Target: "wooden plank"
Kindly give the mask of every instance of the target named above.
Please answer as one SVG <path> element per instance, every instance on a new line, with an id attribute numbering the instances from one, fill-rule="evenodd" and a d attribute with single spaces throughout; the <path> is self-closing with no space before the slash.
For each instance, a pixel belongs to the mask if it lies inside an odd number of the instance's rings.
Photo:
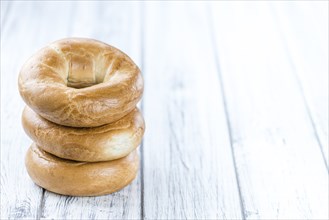
<path id="1" fill-rule="evenodd" d="M 69 18 L 65 18 L 67 23 L 64 27 L 67 35 L 88 37 L 100 40 L 108 43 L 119 48 L 125 52 L 140 66 L 140 10 L 138 2 L 131 3 L 127 2 L 74 2 L 71 11 Z M 43 209 L 41 214 L 41 218 L 50 219 L 139 219 L 141 214 L 141 189 L 140 174 L 132 184 L 120 191 L 107 196 L 95 197 L 72 197 L 62 196 L 46 191 L 44 197 Z M 52 8 L 49 3 L 43 5 L 45 14 Z M 62 11 L 63 4 L 56 4 L 55 11 Z"/>
<path id="2" fill-rule="evenodd" d="M 241 213 L 239 197 L 224 110 L 222 104 L 221 92 L 216 70 L 214 55 L 210 41 L 210 35 L 205 4 L 200 2 L 196 3 L 176 2 L 148 2 L 145 3 L 144 18 L 144 68 L 145 80 L 144 111 L 147 128 L 143 144 L 144 156 L 144 200 L 143 218 L 152 219 L 241 219 Z"/>
<path id="3" fill-rule="evenodd" d="M 212 4 L 212 9 L 218 57 L 220 76 L 223 82 L 233 142 L 233 146 L 246 219 L 328 219 L 328 175 L 306 106 L 294 74 L 300 67 L 294 69 L 288 57 L 295 54 L 288 55 L 276 24 L 273 15 L 267 2 L 221 2 Z"/>
<path id="4" fill-rule="evenodd" d="M 24 164 L 25 153 L 31 142 L 25 134 L 21 125 L 21 113 L 24 105 L 18 92 L 17 83 L 18 74 L 22 65 L 25 61 L 38 46 L 39 41 L 35 38 L 34 34 L 38 32 L 38 26 L 30 26 L 28 18 L 34 9 L 28 5 L 23 8 L 19 2 L 3 3 L 0 4 L 6 4 L 10 9 L 6 14 L 6 18 L 2 19 L 4 26 L 1 35 L 1 219 L 35 219 L 38 215 L 42 193 L 42 189 L 33 184 L 27 174 Z"/>
<path id="5" fill-rule="evenodd" d="M 8 17 L 8 13 L 9 15 L 10 8 L 12 4 L 10 2 L 6 1 L 1 1 L 0 4 L 1 8 L 0 6 L 1 14 L 1 30 L 3 30 L 5 24 L 7 23 L 6 20 Z"/>
<path id="6" fill-rule="evenodd" d="M 282 40 L 286 41 L 286 49 L 291 56 L 290 58 L 302 91 L 308 106 L 311 119 L 312 119 L 315 132 L 319 140 L 327 166 L 329 167 L 328 159 L 329 155 L 328 136 L 328 59 L 329 61 L 328 52 L 328 1 L 314 2 L 291 2 L 287 4 L 278 3 L 272 4 L 273 9 L 278 21 L 279 30 L 282 36 Z"/>

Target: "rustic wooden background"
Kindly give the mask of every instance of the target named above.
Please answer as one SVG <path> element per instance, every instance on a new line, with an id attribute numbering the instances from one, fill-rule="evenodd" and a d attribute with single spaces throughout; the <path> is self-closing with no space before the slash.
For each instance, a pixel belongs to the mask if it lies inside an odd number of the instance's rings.
<path id="1" fill-rule="evenodd" d="M 328 5 L 328 1 L 271 1 L 173 2 L 51 1 L 43 2 L 1 1 L 1 219 L 186 219 L 328 219 Z M 83 198 L 62 196 L 46 191 L 34 184 L 27 175 L 24 165 L 24 155 L 31 142 L 22 130 L 20 119 L 24 104 L 18 93 L 17 78 L 20 68 L 26 59 L 37 50 L 50 42 L 69 36 L 94 38 L 116 46 L 131 56 L 141 68 L 145 79 L 145 92 L 141 106 L 146 121 L 147 129 L 140 151 L 141 165 L 139 175 L 131 185 L 116 193 L 107 196 Z"/>

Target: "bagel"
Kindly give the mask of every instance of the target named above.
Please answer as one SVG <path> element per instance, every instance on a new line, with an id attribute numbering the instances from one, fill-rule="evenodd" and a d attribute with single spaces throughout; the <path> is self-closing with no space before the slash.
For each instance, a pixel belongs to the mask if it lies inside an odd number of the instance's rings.
<path id="1" fill-rule="evenodd" d="M 141 98 L 143 91 L 143 80 L 139 68 L 128 56 L 118 49 L 96 40 L 81 38 L 66 38 L 52 43 L 36 52 L 23 66 L 20 72 L 18 80 L 19 91 L 23 99 L 30 108 L 43 117 L 57 124 L 74 127 L 93 127 L 111 123 L 121 118 L 133 110 L 138 102 Z"/>
<path id="2" fill-rule="evenodd" d="M 134 151 L 127 156 L 120 159 L 111 161 L 90 163 L 73 161 L 59 158 L 41 150 L 34 142 L 31 147 L 28 149 L 25 160 L 26 168 L 29 175 L 36 184 L 52 192 L 64 195 L 77 196 L 95 196 L 107 194 L 117 191 L 129 184 L 135 178 L 138 171 L 139 162 L 139 158 L 136 151 Z"/>
<path id="3" fill-rule="evenodd" d="M 144 121 L 140 111 L 136 108 L 127 115 L 117 121 L 110 124 L 92 128 L 78 128 L 62 126 L 51 122 L 43 118 L 26 106 L 22 115 L 22 121 L 23 127 L 28 136 L 43 150 L 47 152 L 62 158 L 79 161 L 94 162 L 112 160 L 126 156 L 136 148 L 140 144 L 144 131 Z"/>

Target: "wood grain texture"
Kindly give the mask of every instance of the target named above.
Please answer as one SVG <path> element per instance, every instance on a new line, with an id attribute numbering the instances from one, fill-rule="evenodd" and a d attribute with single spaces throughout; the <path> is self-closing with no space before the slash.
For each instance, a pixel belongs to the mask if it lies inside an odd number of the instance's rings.
<path id="1" fill-rule="evenodd" d="M 213 4 L 212 10 L 215 32 L 220 75 L 223 82 L 226 96 L 227 106 L 233 141 L 233 145 L 246 219 L 328 219 L 328 175 L 314 131 L 294 71 L 299 71 L 293 67 L 288 56 L 295 56 L 285 49 L 268 3 L 264 2 L 222 2 Z M 320 40 L 314 36 L 314 41 Z"/>
<path id="2" fill-rule="evenodd" d="M 214 54 L 210 42 L 210 32 L 205 4 L 201 3 L 174 2 L 168 3 L 153 3 L 145 2 L 144 19 L 144 56 L 145 89 L 144 102 L 144 112 L 147 128 L 144 140 L 144 219 L 241 219 L 241 213 L 239 196 L 229 138 L 222 101 L 220 87 L 216 72 Z"/>
<path id="3" fill-rule="evenodd" d="M 285 2 L 261 1 L 182 2 L 50 1 L 1 1 L 1 199 L 1 219 L 266 219 L 328 219 L 328 9 L 328 2 L 294 1 Z M 146 123 L 146 132 L 140 154 L 142 158 L 140 174 L 132 184 L 124 189 L 111 195 L 96 197 L 72 197 L 62 196 L 43 190 L 34 184 L 28 176 L 24 166 L 24 155 L 31 141 L 23 131 L 21 124 L 21 115 L 24 105 L 17 88 L 17 76 L 22 65 L 34 51 L 55 40 L 70 36 L 95 38 L 115 46 L 127 53 L 141 68 L 145 78 L 145 89 L 142 107 Z"/>
<path id="4" fill-rule="evenodd" d="M 7 19 L 0 19 L 6 22 L 1 31 L 1 219 L 24 219 L 22 218 L 32 219 L 36 218 L 40 209 L 40 203 L 42 195 L 42 189 L 33 184 L 30 180 L 25 169 L 24 162 L 25 153 L 31 142 L 25 134 L 21 125 L 21 112 L 24 105 L 20 98 L 17 86 L 17 77 L 21 66 L 31 53 L 38 45 L 38 41 L 33 34 L 37 31 L 37 27 L 30 27 L 27 19 L 22 19 L 19 22 L 13 12 L 15 7 L 22 7 L 17 1 L 6 7 L 11 9 L 5 13 Z M 23 18 L 28 16 L 32 11 L 32 7 L 27 7 L 19 13 Z M 14 36 L 25 36 L 20 39 Z M 10 4 L 6 2 L 0 4 Z"/>
<path id="5" fill-rule="evenodd" d="M 277 25 L 288 54 L 290 54 L 290 61 L 295 73 L 303 95 L 315 130 L 314 132 L 317 137 L 322 149 L 324 158 L 327 165 L 329 168 L 328 156 L 329 158 L 328 133 L 328 77 L 329 73 L 328 68 L 328 30 L 329 26 L 328 21 L 328 1 L 318 2 L 309 2 L 291 2 L 288 4 L 277 3 L 271 5 L 276 16 Z"/>

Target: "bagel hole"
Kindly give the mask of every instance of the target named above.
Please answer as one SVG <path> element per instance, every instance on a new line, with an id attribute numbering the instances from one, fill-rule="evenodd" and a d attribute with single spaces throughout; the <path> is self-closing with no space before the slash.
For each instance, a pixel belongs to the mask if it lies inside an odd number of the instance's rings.
<path id="1" fill-rule="evenodd" d="M 121 62 L 117 62 L 117 59 L 113 59 L 110 64 L 108 64 L 109 60 L 109 56 L 101 56 L 96 60 L 89 56 L 71 56 L 70 61 L 68 67 L 67 79 L 66 79 L 68 87 L 79 89 L 88 87 L 96 85 L 108 80 L 113 74 L 119 66 Z"/>
<path id="2" fill-rule="evenodd" d="M 80 89 L 78 88 L 83 88 L 91 86 L 96 84 L 95 76 L 94 71 L 94 63 L 91 58 L 90 56 L 85 56 L 71 55 L 70 58 L 68 66 L 67 82 L 67 86 L 70 87 Z"/>

